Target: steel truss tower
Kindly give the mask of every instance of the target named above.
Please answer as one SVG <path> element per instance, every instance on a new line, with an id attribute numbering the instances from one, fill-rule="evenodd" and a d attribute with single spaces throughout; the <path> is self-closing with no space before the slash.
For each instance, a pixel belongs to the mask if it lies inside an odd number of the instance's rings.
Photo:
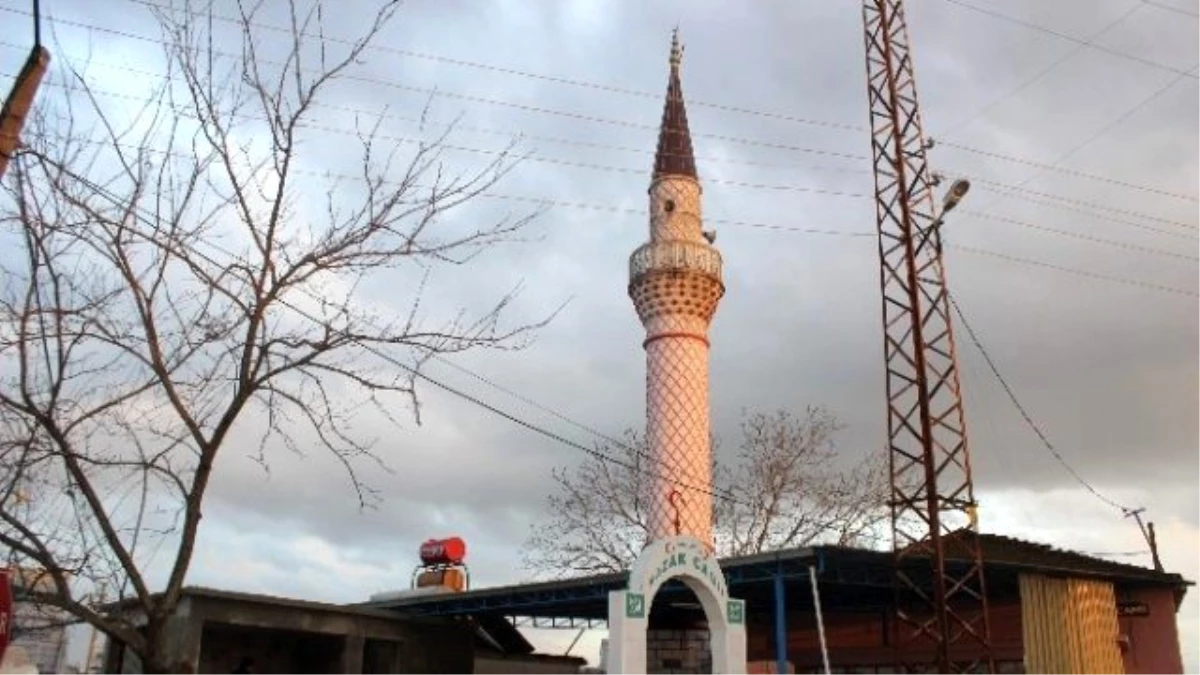
<path id="1" fill-rule="evenodd" d="M 882 291 L 891 489 L 891 513 L 895 568 L 895 628 L 893 635 L 897 668 L 920 671 L 936 668 L 940 672 L 993 672 L 983 567 L 976 529 L 975 508 L 964 417 L 941 250 L 939 215 L 935 211 L 902 0 L 863 0 L 864 28 Z"/>

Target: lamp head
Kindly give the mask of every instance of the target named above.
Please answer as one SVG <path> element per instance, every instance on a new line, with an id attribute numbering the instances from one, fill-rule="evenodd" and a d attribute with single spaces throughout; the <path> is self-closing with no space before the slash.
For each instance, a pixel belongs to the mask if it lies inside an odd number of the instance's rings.
<path id="1" fill-rule="evenodd" d="M 961 178 L 954 181 L 945 195 L 943 201 L 943 213 L 947 212 L 953 209 L 966 194 L 969 190 L 970 184 L 967 179 Z"/>

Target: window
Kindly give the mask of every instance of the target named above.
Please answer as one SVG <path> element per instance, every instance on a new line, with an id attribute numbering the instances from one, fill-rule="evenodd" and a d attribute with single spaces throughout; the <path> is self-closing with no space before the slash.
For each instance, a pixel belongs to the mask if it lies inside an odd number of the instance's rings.
<path id="1" fill-rule="evenodd" d="M 668 199 L 664 202 L 664 211 L 668 213 L 673 212 L 675 208 L 675 204 L 674 200 Z"/>

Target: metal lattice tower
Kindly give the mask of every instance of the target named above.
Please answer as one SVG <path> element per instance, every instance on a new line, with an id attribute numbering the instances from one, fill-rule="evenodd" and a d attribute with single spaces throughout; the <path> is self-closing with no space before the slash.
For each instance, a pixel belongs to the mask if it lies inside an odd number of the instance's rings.
<path id="1" fill-rule="evenodd" d="M 967 439 L 941 250 L 939 215 L 935 213 L 902 0 L 864 0 L 864 28 L 881 271 L 891 487 L 891 516 L 896 574 L 896 663 L 899 668 L 945 672 L 993 671 L 983 565 L 978 540 Z M 913 663 L 924 655 L 932 655 L 929 663 Z"/>

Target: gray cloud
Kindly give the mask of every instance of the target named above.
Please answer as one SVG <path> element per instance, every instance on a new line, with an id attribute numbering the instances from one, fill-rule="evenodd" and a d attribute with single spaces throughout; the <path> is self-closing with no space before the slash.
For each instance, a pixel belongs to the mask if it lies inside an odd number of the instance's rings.
<path id="1" fill-rule="evenodd" d="M 861 127 L 867 122 L 860 14 L 855 6 L 833 3 L 770 6 L 739 14 L 724 3 L 500 3 L 409 3 L 384 35 L 384 45 L 653 93 L 642 97 L 371 51 L 357 79 L 336 85 L 336 105 L 413 119 L 428 96 L 385 84 L 437 89 L 431 117 L 511 134 L 532 157 L 632 169 L 631 174 L 526 160 L 495 191 L 504 194 L 642 210 L 665 78 L 668 30 L 680 21 L 687 47 L 683 90 L 691 99 Z M 1021 399 L 1071 464 L 1100 489 L 1146 504 L 1156 518 L 1197 525 L 1197 318 L 1194 299 L 949 249 L 948 268 L 953 291 Z M 366 417 L 361 428 L 384 439 L 378 447 L 394 473 L 371 472 L 384 500 L 377 510 L 359 512 L 335 463 L 315 452 L 301 461 L 273 448 L 271 480 L 232 446 L 219 467 L 203 536 L 215 546 L 232 532 L 272 531 L 263 564 L 281 571 L 293 563 L 291 542 L 308 535 L 340 548 L 348 559 L 404 580 L 421 538 L 454 532 L 468 536 L 480 580 L 506 581 L 529 523 L 539 517 L 551 467 L 579 462 L 581 453 L 513 426 L 451 396 L 423 386 L 425 424 L 393 428 Z M 927 132 L 942 140 L 1049 163 L 1090 139 L 1123 114 L 1128 117 L 1068 157 L 1064 167 L 1193 194 L 1198 174 L 1196 81 L 1186 77 L 1146 104 L 1135 107 L 1176 75 L 1085 47 L 983 116 L 978 111 L 1079 46 L 944 2 L 909 2 L 910 25 Z M 712 380 L 715 430 L 732 441 L 741 409 L 827 405 L 849 424 L 838 444 L 850 456 L 883 446 L 885 433 L 877 258 L 874 239 L 716 224 L 729 287 L 713 327 Z M 625 292 L 627 255 L 648 236 L 643 216 L 551 206 L 529 228 L 530 241 L 499 247 L 466 267 L 434 269 L 428 304 L 439 315 L 482 304 L 524 280 L 512 320 L 535 320 L 570 298 L 565 310 L 525 352 L 462 355 L 454 361 L 608 433 L 642 425 L 643 369 L 640 328 Z M 1196 264 L 970 216 L 971 209 L 1089 236 L 1196 255 L 1196 239 L 1162 236 L 1134 224 L 1195 236 L 1195 203 L 985 157 L 940 143 L 930 155 L 936 168 L 1038 190 L 1184 222 L 1186 228 L 1136 215 L 1058 208 L 1003 195 L 981 181 L 948 226 L 948 242 L 1105 275 L 1197 290 Z M 689 109 L 709 218 L 851 232 L 874 230 L 870 199 L 734 186 L 725 182 L 810 187 L 870 195 L 870 161 L 736 143 L 732 137 L 865 157 L 869 150 L 866 133 L 719 110 L 694 103 Z M 1067 491 L 1073 503 L 1091 500 L 1029 433 L 961 329 L 958 338 L 977 485 L 984 496 L 1014 489 Z M 1096 43 L 1184 69 L 1194 65 L 1198 27 L 1152 6 L 1142 6 Z M 1086 39 L 1128 11 L 1133 1 L 1079 2 L 1009 2 L 998 10 Z M 443 365 L 430 373 L 588 446 L 596 439 Z M 364 300 L 401 313 L 414 275 L 400 271 L 378 275 L 364 290 Z M 355 160 L 337 152 L 349 137 L 315 133 L 305 167 L 347 167 Z M 534 208 L 529 204 L 488 198 L 445 221 L 448 228 Z M 82 22 L 114 26 L 117 19 L 82 3 L 58 4 L 54 11 Z M 650 127 L 614 125 L 455 98 L 460 94 Z M 463 129 L 451 144 L 498 150 L 507 136 Z M 450 150 L 446 158 L 459 167 L 479 166 L 486 156 Z M 349 129 L 354 114 L 322 109 L 322 123 Z M 138 54 L 146 47 L 108 37 L 105 52 Z M 382 127 L 391 136 L 412 136 L 417 126 L 391 118 Z M 642 152 L 546 142 L 528 136 L 567 138 Z M 331 33 L 353 34 L 354 16 L 335 16 Z M 148 28 L 131 10 L 119 19 L 129 32 Z M 201 561 L 194 577 L 222 581 L 210 562 Z M 281 584 L 286 575 L 266 576 L 257 584 Z"/>

